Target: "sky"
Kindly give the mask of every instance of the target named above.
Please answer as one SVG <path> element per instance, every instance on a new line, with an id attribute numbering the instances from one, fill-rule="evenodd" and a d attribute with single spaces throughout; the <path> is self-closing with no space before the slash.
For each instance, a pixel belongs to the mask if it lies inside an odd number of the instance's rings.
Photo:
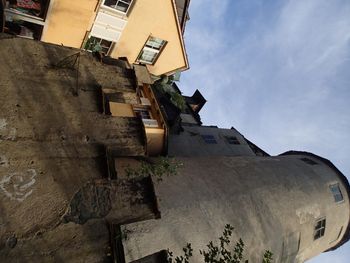
<path id="1" fill-rule="evenodd" d="M 311 152 L 331 160 L 349 179 L 350 177 L 350 0 L 345 0 L 213 0 L 191 0 L 190 11 L 190 20 L 186 27 L 185 42 L 191 68 L 182 74 L 179 85 L 185 95 L 191 95 L 198 88 L 208 101 L 201 111 L 202 120 L 205 125 L 217 125 L 222 128 L 235 127 L 247 138 L 272 155 L 276 155 L 289 150 L 301 150 Z M 350 242 L 335 251 L 324 253 L 307 263 L 346 263 L 350 261 Z"/>

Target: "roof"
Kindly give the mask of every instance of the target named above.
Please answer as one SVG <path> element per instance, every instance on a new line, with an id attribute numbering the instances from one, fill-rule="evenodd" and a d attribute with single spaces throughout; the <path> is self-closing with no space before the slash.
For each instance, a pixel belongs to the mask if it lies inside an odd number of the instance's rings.
<path id="1" fill-rule="evenodd" d="M 199 113 L 199 112 L 207 101 L 206 100 L 198 89 L 196 89 L 196 90 L 192 96 L 183 96 L 188 105 L 192 108 L 194 112 Z"/>
<path id="2" fill-rule="evenodd" d="M 279 155 L 282 155 L 280 156 L 287 155 L 303 155 L 312 157 L 319 160 L 331 168 L 339 177 L 346 189 L 348 197 L 350 197 L 350 187 L 348 179 L 345 176 L 330 160 L 324 158 L 312 153 L 303 151 L 288 151 Z M 339 242 L 329 249 L 326 251 L 332 251 L 338 248 L 350 240 L 350 220 L 347 227 L 347 228 L 343 237 Z M 350 214 L 349 217 L 350 219 Z"/>
<path id="3" fill-rule="evenodd" d="M 185 29 L 186 23 L 186 21 L 189 19 L 188 10 L 190 2 L 190 0 L 175 0 L 176 7 L 178 18 L 182 31 L 183 34 Z"/>
<path id="4" fill-rule="evenodd" d="M 255 144 L 242 135 L 245 140 L 248 144 L 249 146 L 257 156 L 270 156 L 270 155 Z M 232 126 L 231 130 L 233 128 Z"/>

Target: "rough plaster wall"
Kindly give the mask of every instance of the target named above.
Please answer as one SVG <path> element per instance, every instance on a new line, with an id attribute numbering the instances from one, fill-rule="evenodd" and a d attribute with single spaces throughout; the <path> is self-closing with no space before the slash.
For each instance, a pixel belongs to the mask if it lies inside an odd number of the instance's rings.
<path id="1" fill-rule="evenodd" d="M 15 38 L 0 39 L 0 219 L 0 262 L 18 262 L 19 257 L 25 262 L 49 262 L 56 261 L 63 262 L 68 260 L 72 262 L 96 262 L 106 257 L 109 244 L 108 227 L 102 219 L 89 222 L 82 226 L 70 223 L 63 224 L 62 217 L 75 196 L 82 192 L 85 187 L 95 180 L 107 176 L 107 171 L 104 145 L 115 145 L 117 154 L 125 154 L 144 155 L 144 150 L 139 121 L 131 118 L 114 118 L 100 114 L 100 103 L 99 86 L 112 87 L 121 92 L 133 90 L 133 81 L 124 75 L 124 69 L 113 66 L 103 66 L 89 55 L 83 52 L 80 58 L 79 77 L 79 88 L 76 90 L 76 71 L 68 68 L 62 70 L 51 66 L 80 51 L 28 40 Z M 90 198 L 92 210 L 84 216 L 92 218 L 105 216 L 106 212 L 103 205 L 97 207 L 95 202 L 105 200 L 105 195 L 87 195 L 83 198 Z M 115 217 L 124 217 L 129 215 L 131 205 L 126 205 L 119 214 L 114 212 Z M 85 210 L 80 208 L 87 203 L 83 201 L 76 206 L 80 212 Z M 119 207 L 126 204 L 119 200 Z M 73 60 L 67 59 L 68 65 Z M 100 214 L 98 209 L 104 210 Z"/>
<path id="2" fill-rule="evenodd" d="M 185 56 L 187 56 L 182 49 L 180 37 L 182 37 L 178 30 L 172 1 L 154 0 L 144 0 L 135 2 L 128 15 L 128 21 L 119 40 L 111 54 L 112 57 L 127 57 L 130 63 L 134 63 L 150 35 L 167 41 L 167 43 L 156 62 L 154 65 L 147 65 L 147 67 L 152 74 L 159 76 L 166 73 L 186 66 Z"/>
<path id="3" fill-rule="evenodd" d="M 45 26 L 42 38 L 43 41 L 60 45 L 60 44 L 71 47 L 80 48 L 83 42 L 86 32 L 91 30 L 91 25 L 95 17 L 95 13 L 94 10 L 98 2 L 94 0 L 77 0 L 73 1 L 67 0 L 51 0 L 51 5 L 48 12 Z"/>
<path id="4" fill-rule="evenodd" d="M 169 134 L 169 141 L 168 152 L 170 156 L 253 156 L 255 155 L 244 139 L 236 130 L 232 129 L 221 129 L 212 127 L 200 126 L 184 126 L 184 131 L 179 134 Z M 207 144 L 200 135 L 213 135 L 218 144 Z M 225 136 L 231 136 L 235 137 L 239 140 L 240 144 L 238 145 L 233 144 L 229 144 L 225 138 Z"/>
<path id="5" fill-rule="evenodd" d="M 328 187 L 329 182 L 338 181 L 336 174 L 330 169 L 322 164 L 315 167 L 304 163 L 298 157 L 290 156 L 288 157 L 218 157 L 178 158 L 184 165 L 179 176 L 167 178 L 161 183 L 156 185 L 156 193 L 159 199 L 161 215 L 161 219 L 126 225 L 128 236 L 124 243 L 126 257 L 128 262 L 168 248 L 176 255 L 182 254 L 182 249 L 188 242 L 192 243 L 195 252 L 193 262 L 202 262 L 198 250 L 203 249 L 210 240 L 217 240 L 221 233 L 225 224 L 230 224 L 235 227 L 233 242 L 241 236 L 247 247 L 246 256 L 253 262 L 260 262 L 264 249 L 270 249 L 274 254 L 275 262 L 283 262 L 282 258 L 294 263 L 296 254 L 301 262 L 329 248 L 341 226 L 347 227 L 349 219 L 349 198 L 345 196 L 345 202 L 336 205 Z M 326 216 L 328 226 L 325 236 L 317 241 L 313 241 L 313 232 L 315 221 L 321 216 Z M 297 249 L 300 237 L 300 249 Z"/>

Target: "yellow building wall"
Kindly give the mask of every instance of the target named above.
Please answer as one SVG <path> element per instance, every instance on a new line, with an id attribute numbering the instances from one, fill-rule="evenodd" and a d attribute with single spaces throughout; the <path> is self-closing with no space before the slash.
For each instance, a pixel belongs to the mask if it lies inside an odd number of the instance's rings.
<path id="1" fill-rule="evenodd" d="M 160 75 L 186 66 L 185 55 L 182 50 L 181 42 L 177 27 L 176 17 L 175 17 L 172 0 L 134 0 L 134 4 L 129 12 L 127 24 L 123 31 L 122 35 L 111 54 L 112 57 L 127 57 L 130 63 L 134 63 L 148 38 L 151 34 L 168 42 L 154 65 L 147 65 L 150 72 L 155 75 Z"/>
<path id="2" fill-rule="evenodd" d="M 42 41 L 71 47 L 80 48 L 84 39 L 86 31 L 89 31 L 96 15 L 94 11 L 97 4 L 97 0 L 51 0 L 50 8 L 48 12 L 46 25 L 42 37 Z"/>
<path id="3" fill-rule="evenodd" d="M 154 156 L 161 155 L 163 151 L 164 146 L 165 134 L 165 130 L 160 128 L 150 128 L 146 127 L 145 129 L 146 133 L 147 147 L 147 154 L 150 156 Z"/>
<path id="4" fill-rule="evenodd" d="M 135 116 L 132 105 L 131 104 L 119 103 L 113 102 L 109 102 L 110 111 L 112 116 L 119 117 L 135 117 Z"/>

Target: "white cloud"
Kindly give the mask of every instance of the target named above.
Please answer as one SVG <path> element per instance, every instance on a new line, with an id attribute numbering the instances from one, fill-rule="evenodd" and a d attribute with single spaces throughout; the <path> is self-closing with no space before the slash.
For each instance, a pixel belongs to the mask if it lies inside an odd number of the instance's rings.
<path id="1" fill-rule="evenodd" d="M 227 7 L 228 7 L 230 0 L 193 0 L 191 1 L 190 10 L 191 11 L 190 15 L 196 17 L 201 16 L 201 18 L 205 18 L 207 17 L 211 19 L 213 23 L 217 23 L 221 21 L 227 11 Z"/>
<path id="2" fill-rule="evenodd" d="M 196 88 L 200 89 L 208 101 L 201 113 L 205 124 L 214 124 L 224 128 L 234 126 L 243 134 L 270 153 L 277 154 L 291 149 L 310 151 L 329 159 L 345 173 L 350 175 L 350 167 L 348 160 L 350 149 L 350 3 L 346 0 L 296 0 L 274 2 L 261 0 L 241 1 L 214 1 L 218 9 L 214 10 L 203 7 L 213 6 L 209 0 L 192 0 L 191 5 L 191 19 L 186 30 L 186 37 L 191 69 L 182 76 L 181 87 L 185 93 L 191 93 Z M 343 249 L 340 254 L 332 258 L 332 262 L 348 262 Z M 331 262 L 321 258 L 312 262 Z M 348 250 L 350 245 L 345 246 Z"/>

